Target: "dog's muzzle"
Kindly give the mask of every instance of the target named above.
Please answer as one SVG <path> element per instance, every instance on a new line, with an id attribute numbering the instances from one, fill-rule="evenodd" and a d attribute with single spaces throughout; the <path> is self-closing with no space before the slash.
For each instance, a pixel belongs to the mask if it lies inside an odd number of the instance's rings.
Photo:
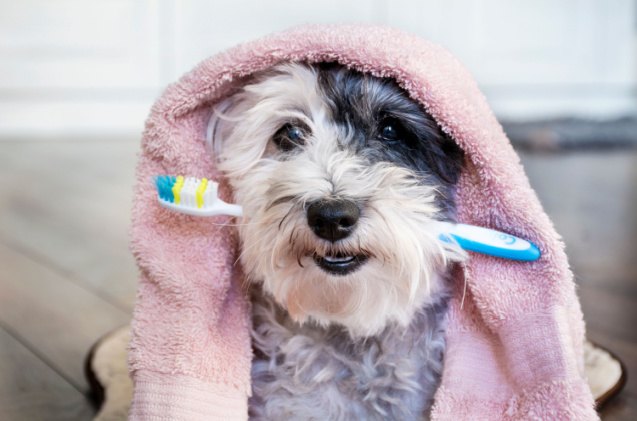
<path id="1" fill-rule="evenodd" d="M 354 231 L 357 222 L 360 216 L 360 211 L 358 207 L 354 202 L 344 199 L 324 199 L 311 203 L 307 209 L 307 220 L 308 224 L 314 233 L 320 238 L 334 243 L 347 237 Z M 335 253 L 322 256 L 318 255 L 314 255 L 313 259 L 320 268 L 329 273 L 335 275 L 344 275 L 350 273 L 358 268 L 367 260 L 368 256 L 362 255 L 348 255 L 341 253 Z"/>

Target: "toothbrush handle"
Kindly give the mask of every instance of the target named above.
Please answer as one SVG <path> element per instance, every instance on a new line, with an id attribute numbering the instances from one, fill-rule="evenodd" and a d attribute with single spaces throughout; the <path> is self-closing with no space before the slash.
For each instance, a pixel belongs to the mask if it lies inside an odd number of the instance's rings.
<path id="1" fill-rule="evenodd" d="M 507 259 L 525 261 L 533 261 L 539 259 L 541 254 L 539 248 L 528 241 L 519 238 L 509 234 L 486 228 L 463 224 L 448 225 L 447 234 L 442 234 L 441 238 L 449 235 L 465 250 Z"/>
<path id="2" fill-rule="evenodd" d="M 220 209 L 218 214 L 221 215 L 227 215 L 232 216 L 239 217 L 243 216 L 242 207 L 242 206 L 234 204 L 230 204 L 223 202 L 220 201 L 220 203 L 218 203 Z"/>
<path id="3" fill-rule="evenodd" d="M 242 208 L 240 205 L 233 204 L 229 204 L 218 199 L 211 207 L 201 208 L 182 206 L 159 198 L 159 202 L 162 207 L 169 209 L 175 212 L 193 216 L 203 217 L 207 217 L 225 215 L 240 217 L 243 215 Z"/>

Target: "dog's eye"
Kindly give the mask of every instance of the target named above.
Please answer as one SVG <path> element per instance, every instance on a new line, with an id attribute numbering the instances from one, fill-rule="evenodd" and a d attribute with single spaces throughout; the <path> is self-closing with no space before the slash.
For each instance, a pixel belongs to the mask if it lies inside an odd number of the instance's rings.
<path id="1" fill-rule="evenodd" d="M 394 142 L 404 140 L 404 131 L 399 121 L 393 118 L 386 118 L 381 122 L 380 128 L 379 135 L 381 139 L 385 141 Z"/>
<path id="2" fill-rule="evenodd" d="M 384 139 L 389 140 L 398 140 L 398 132 L 396 128 L 392 125 L 385 125 L 382 129 L 381 133 L 381 137 Z"/>
<path id="3" fill-rule="evenodd" d="M 303 127 L 290 123 L 283 125 L 273 136 L 273 141 L 280 150 L 286 152 L 290 151 L 296 147 L 304 144 L 304 139 L 306 132 Z"/>

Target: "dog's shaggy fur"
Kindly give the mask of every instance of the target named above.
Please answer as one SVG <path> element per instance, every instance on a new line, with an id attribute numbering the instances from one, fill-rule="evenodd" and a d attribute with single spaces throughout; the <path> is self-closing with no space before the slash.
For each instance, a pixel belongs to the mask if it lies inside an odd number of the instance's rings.
<path id="1" fill-rule="evenodd" d="M 242 245 L 241 262 L 250 284 L 253 307 L 253 396 L 250 401 L 250 415 L 256 419 L 420 419 L 427 414 L 441 374 L 448 275 L 452 264 L 466 257 L 456 245 L 440 241 L 436 221 L 454 219 L 454 187 L 461 170 L 463 155 L 455 143 L 442 132 L 433 119 L 392 80 L 373 77 L 333 64 L 309 65 L 290 62 L 254 77 L 239 91 L 217 106 L 207 130 L 221 169 L 228 177 L 238 203 L 243 206 L 245 217 L 238 229 Z"/>

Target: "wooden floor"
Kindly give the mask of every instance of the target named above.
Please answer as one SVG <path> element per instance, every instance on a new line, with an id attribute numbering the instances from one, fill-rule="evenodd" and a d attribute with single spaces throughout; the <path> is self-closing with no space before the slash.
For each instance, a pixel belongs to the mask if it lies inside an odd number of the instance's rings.
<path id="1" fill-rule="evenodd" d="M 0 140 L 0 420 L 82 420 L 92 418 L 93 412 L 86 397 L 88 386 L 83 374 L 83 360 L 90 347 L 99 336 L 129 321 L 134 298 L 136 271 L 127 247 L 127 229 L 137 142 L 133 139 L 69 141 Z M 637 251 L 637 152 L 616 151 L 607 153 L 570 153 L 566 155 L 525 155 L 523 160 L 532 182 L 559 232 L 563 234 L 578 281 L 590 338 L 611 349 L 625 361 L 632 375 L 623 394 L 608 406 L 601 416 L 608 420 L 637 420 Z"/>

